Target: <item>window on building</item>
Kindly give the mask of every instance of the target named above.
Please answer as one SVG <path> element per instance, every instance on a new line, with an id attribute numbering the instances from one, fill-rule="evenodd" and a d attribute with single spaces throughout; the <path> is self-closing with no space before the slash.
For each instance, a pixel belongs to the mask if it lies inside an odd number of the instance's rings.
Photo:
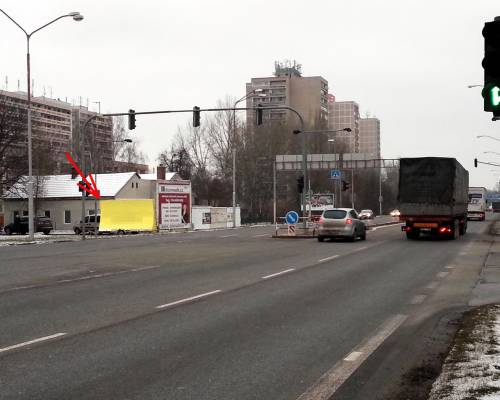
<path id="1" fill-rule="evenodd" d="M 71 224 L 71 210 L 65 210 L 64 213 L 64 223 L 67 224 Z"/>
<path id="2" fill-rule="evenodd" d="M 45 210 L 44 212 L 44 216 L 48 218 L 50 218 L 50 210 Z"/>
<path id="3" fill-rule="evenodd" d="M 22 212 L 22 216 L 28 216 L 29 214 L 27 210 L 23 210 Z"/>

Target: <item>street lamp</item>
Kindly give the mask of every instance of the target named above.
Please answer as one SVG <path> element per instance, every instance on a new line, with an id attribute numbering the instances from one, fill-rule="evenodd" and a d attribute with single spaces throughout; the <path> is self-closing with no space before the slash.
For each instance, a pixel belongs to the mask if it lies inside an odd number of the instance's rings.
<path id="1" fill-rule="evenodd" d="M 483 87 L 483 85 L 479 84 L 475 84 L 473 85 L 467 85 L 468 88 L 481 87 Z"/>
<path id="2" fill-rule="evenodd" d="M 29 229 L 29 237 L 32 241 L 34 238 L 34 212 L 33 189 L 32 155 L 32 137 L 31 114 L 31 83 L 30 60 L 30 39 L 33 34 L 61 19 L 67 17 L 71 17 L 76 21 L 81 21 L 84 17 L 78 12 L 71 12 L 61 16 L 51 21 L 29 33 L 18 23 L 3 10 L 0 9 L 1 12 L 26 34 L 27 44 L 27 93 L 28 111 L 27 115 L 28 135 L 28 180 L 28 207 Z"/>
<path id="3" fill-rule="evenodd" d="M 236 165 L 236 148 L 235 144 L 236 132 L 236 111 L 235 109 L 238 103 L 245 100 L 249 97 L 256 95 L 262 97 L 266 97 L 266 95 L 262 93 L 264 89 L 254 89 L 236 101 L 233 106 L 233 113 L 232 152 L 232 179 L 233 189 L 232 193 L 233 223 L 233 228 L 237 227 L 236 226 Z"/>
<path id="4" fill-rule="evenodd" d="M 479 135 L 475 137 L 480 138 L 485 137 L 498 141 L 500 141 L 500 139 L 494 137 L 489 135 Z"/>

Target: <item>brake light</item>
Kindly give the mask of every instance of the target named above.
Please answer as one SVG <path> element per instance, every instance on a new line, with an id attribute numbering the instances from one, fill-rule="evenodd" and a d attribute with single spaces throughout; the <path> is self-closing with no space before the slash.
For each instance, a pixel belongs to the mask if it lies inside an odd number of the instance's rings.
<path id="1" fill-rule="evenodd" d="M 349 225 L 351 225 L 353 223 L 352 219 L 348 218 L 345 223 Z"/>
<path id="2" fill-rule="evenodd" d="M 447 227 L 440 227 L 438 231 L 440 234 L 449 233 L 451 232 L 451 228 Z"/>
<path id="3" fill-rule="evenodd" d="M 325 220 L 324 220 L 323 216 L 321 216 L 318 221 L 319 226 L 320 225 L 324 224 Z"/>

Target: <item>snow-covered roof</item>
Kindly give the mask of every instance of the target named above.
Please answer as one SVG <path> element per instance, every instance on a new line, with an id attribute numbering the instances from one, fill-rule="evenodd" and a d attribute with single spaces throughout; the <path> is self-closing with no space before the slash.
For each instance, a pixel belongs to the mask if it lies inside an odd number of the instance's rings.
<path id="1" fill-rule="evenodd" d="M 53 175 L 34 177 L 35 196 L 42 198 L 72 198 L 81 197 L 81 193 L 77 184 L 82 179 L 79 177 L 72 179 L 70 174 L 65 175 Z M 100 192 L 101 197 L 114 197 L 130 180 L 137 173 L 133 172 L 125 173 L 113 173 L 93 175 L 96 182 L 97 187 Z M 26 189 L 27 177 L 23 175 L 6 194 L 4 199 L 28 198 Z M 39 188 L 37 194 L 37 181 Z M 89 178 L 86 179 L 90 182 Z"/>
<path id="2" fill-rule="evenodd" d="M 147 174 L 139 174 L 141 178 L 141 179 L 155 181 L 157 180 L 157 174 L 155 173 L 151 173 Z M 165 175 L 165 180 L 173 180 L 171 179 L 178 180 L 182 178 L 175 172 L 167 172 Z"/>

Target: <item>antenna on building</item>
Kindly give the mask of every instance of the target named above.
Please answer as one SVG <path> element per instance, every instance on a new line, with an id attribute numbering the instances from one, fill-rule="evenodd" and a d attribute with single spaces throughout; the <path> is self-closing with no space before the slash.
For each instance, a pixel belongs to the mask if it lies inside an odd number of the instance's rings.
<path id="1" fill-rule="evenodd" d="M 18 91 L 20 91 L 20 81 L 18 78 Z"/>
<path id="2" fill-rule="evenodd" d="M 44 85 L 43 88 L 43 97 L 46 97 L 46 89 Z"/>
<path id="3" fill-rule="evenodd" d="M 8 76 L 5 76 L 5 90 L 8 91 Z"/>

